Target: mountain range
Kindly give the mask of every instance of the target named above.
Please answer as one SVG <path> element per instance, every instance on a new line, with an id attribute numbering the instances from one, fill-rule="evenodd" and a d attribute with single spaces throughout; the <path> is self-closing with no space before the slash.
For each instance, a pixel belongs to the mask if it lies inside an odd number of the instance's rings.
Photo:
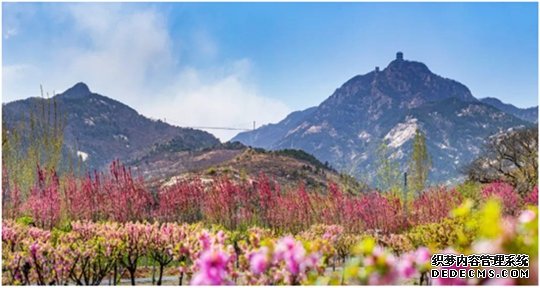
<path id="1" fill-rule="evenodd" d="M 298 150 L 268 151 L 246 147 L 239 142 L 223 144 L 211 134 L 200 130 L 173 126 L 158 120 L 149 119 L 123 103 L 90 91 L 89 87 L 83 83 L 78 83 L 65 91 L 50 98 L 34 97 L 3 104 L 3 126 L 8 130 L 17 129 L 20 135 L 29 135 L 30 117 L 48 118 L 39 116 L 43 109 L 53 109 L 51 103 L 57 107 L 56 115 L 62 118 L 64 135 L 62 167 L 71 159 L 79 159 L 82 164 L 82 172 L 96 170 L 105 170 L 113 160 L 118 159 L 122 161 L 145 179 L 149 187 L 153 189 L 184 179 L 196 177 L 206 181 L 225 176 L 231 179 L 257 179 L 261 173 L 276 181 L 282 186 L 295 185 L 301 182 L 312 188 L 325 187 L 329 181 L 342 184 L 342 188 L 353 193 L 366 188 L 345 175 L 340 175 L 330 167 L 320 162 L 313 156 Z M 49 121 L 53 118 L 51 110 Z"/>
<path id="2" fill-rule="evenodd" d="M 537 122 L 537 107 L 522 110 L 493 98 L 477 99 L 466 86 L 454 80 L 442 77 L 434 73 L 423 63 L 405 60 L 402 53 L 398 52 L 395 59 L 382 70 L 377 67 L 367 74 L 355 76 L 346 82 L 324 101 L 320 105 L 292 113 L 279 123 L 266 125 L 255 130 L 241 133 L 232 139 L 246 145 L 268 149 L 300 149 L 312 154 L 323 162 L 327 161 L 335 168 L 353 175 L 370 183 L 374 183 L 377 164 L 377 150 L 383 142 L 387 144 L 391 154 L 391 158 L 398 162 L 401 172 L 406 171 L 412 147 L 412 141 L 417 129 L 425 133 L 428 150 L 432 160 L 432 169 L 430 175 L 430 182 L 451 182 L 460 179 L 462 169 L 479 155 L 486 139 L 491 135 L 519 127 L 531 126 L 533 122 Z"/>
<path id="3" fill-rule="evenodd" d="M 511 104 L 505 103 L 496 98 L 490 97 L 480 99 L 480 101 L 486 104 L 493 106 L 502 111 L 513 115 L 523 120 L 533 123 L 538 123 L 538 106 L 534 107 L 526 108 L 519 108 Z"/>
<path id="4" fill-rule="evenodd" d="M 219 140 L 211 134 L 200 130 L 173 126 L 158 120 L 149 119 L 123 103 L 90 91 L 87 85 L 83 83 L 78 83 L 65 91 L 50 98 L 33 97 L 8 103 L 3 105 L 3 121 L 7 128 L 15 128 L 17 123 L 27 123 L 31 112 L 41 108 L 46 101 L 55 101 L 58 108 L 58 114 L 64 118 L 64 150 L 66 155 L 74 155 L 82 160 L 85 167 L 89 170 L 106 168 L 112 160 L 119 159 L 126 161 L 140 157 L 148 153 L 157 146 L 173 142 L 178 150 L 190 150 L 207 148 L 220 144 Z"/>
<path id="5" fill-rule="evenodd" d="M 123 103 L 93 92 L 83 83 L 78 83 L 64 92 L 49 99 L 34 97 L 3 104 L 3 123 L 9 130 L 18 127 L 17 123 L 28 123 L 31 112 L 51 100 L 55 102 L 65 122 L 64 137 L 64 153 L 79 158 L 88 170 L 103 170 L 113 159 L 119 159 L 131 165 L 152 181 L 161 184 L 187 173 L 202 175 L 210 171 L 231 173 L 236 179 L 245 174 L 255 177 L 261 172 L 278 175 L 280 182 L 304 180 L 322 184 L 324 179 L 339 179 L 340 175 L 349 174 L 366 183 L 374 184 L 377 165 L 377 150 L 383 142 L 387 144 L 391 158 L 398 162 L 400 171 L 406 171 L 414 135 L 418 129 L 424 133 L 432 164 L 430 179 L 434 183 L 460 180 L 462 169 L 477 157 L 489 136 L 516 128 L 537 125 L 538 119 L 538 107 L 522 109 L 493 98 L 477 99 L 465 85 L 433 73 L 425 64 L 404 59 L 401 52 L 382 70 L 377 67 L 367 74 L 355 76 L 347 81 L 318 106 L 294 112 L 278 123 L 265 125 L 255 130 L 240 133 L 230 141 L 243 144 L 222 143 L 211 134 L 197 129 L 177 127 L 158 120 L 149 119 Z M 268 150 L 250 149 L 246 146 Z M 294 172 L 299 166 L 301 171 Z"/>

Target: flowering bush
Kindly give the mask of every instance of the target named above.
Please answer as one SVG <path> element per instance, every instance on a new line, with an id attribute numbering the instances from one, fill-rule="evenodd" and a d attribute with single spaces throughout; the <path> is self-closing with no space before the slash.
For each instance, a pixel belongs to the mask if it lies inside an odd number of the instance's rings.
<path id="1" fill-rule="evenodd" d="M 479 279 L 475 278 L 469 279 L 457 279 L 439 278 L 433 279 L 433 284 L 450 285 L 461 285 L 466 284 L 477 285 L 481 284 L 510 285 L 526 284 L 529 285 L 538 285 L 538 279 L 537 271 L 538 267 L 538 208 L 536 207 L 527 209 L 520 212 L 518 217 L 505 216 L 502 211 L 501 206 L 497 201 L 489 201 L 483 206 L 482 210 L 476 212 L 464 206 L 457 214 L 460 216 L 466 216 L 470 225 L 478 225 L 478 233 L 475 241 L 469 247 L 463 247 L 459 249 L 448 248 L 442 253 L 460 254 L 458 253 L 471 254 L 480 254 L 484 253 L 495 254 L 522 254 L 529 255 L 530 261 L 530 277 L 526 279 Z M 472 267 L 467 267 L 467 269 L 479 269 Z"/>
<path id="2" fill-rule="evenodd" d="M 78 220 L 90 220 L 95 221 L 106 220 L 122 222 L 143 220 L 149 218 L 151 209 L 154 205 L 151 193 L 144 186 L 143 178 L 133 176 L 130 170 L 123 165 L 119 161 L 115 161 L 110 165 L 108 174 L 95 172 L 93 176 L 89 174 L 81 180 L 73 179 L 66 180 L 66 184 L 64 190 L 65 200 L 68 214 L 71 219 Z"/>
<path id="3" fill-rule="evenodd" d="M 445 188 L 440 187 L 438 188 L 433 188 L 421 194 L 420 196 L 413 200 L 408 218 L 412 225 L 416 225 L 430 223 L 438 222 L 447 217 L 448 217 L 449 213 L 462 202 L 462 195 L 457 190 L 453 189 L 449 190 Z"/>
<path id="4" fill-rule="evenodd" d="M 33 218 L 36 225 L 46 228 L 59 227 L 61 223 L 78 220 L 127 222 L 134 221 L 182 222 L 193 223 L 200 221 L 219 225 L 232 230 L 245 230 L 253 226 L 265 227 L 281 233 L 297 233 L 317 224 L 340 225 L 348 232 L 358 233 L 383 234 L 400 233 L 415 225 L 437 222 L 448 215 L 449 211 L 463 199 L 455 190 L 432 189 L 405 204 L 397 197 L 378 192 L 355 195 L 345 193 L 334 183 L 329 183 L 327 191 L 317 192 L 307 191 L 301 182 L 296 188 L 283 189 L 276 183 L 262 174 L 254 181 L 233 181 L 225 177 L 215 179 L 204 185 L 199 178 L 186 180 L 161 188 L 154 195 L 145 187 L 142 179 L 132 175 L 131 171 L 115 160 L 110 166 L 108 173 L 92 173 L 80 179 L 67 176 L 60 181 L 53 172 L 39 171 L 40 180 L 30 192 L 28 199 L 20 199 L 17 187 L 5 187 L 7 197 L 3 198 L 4 216 L 11 218 L 29 215 Z"/>
<path id="5" fill-rule="evenodd" d="M 164 267 L 174 265 L 183 273 L 178 277 L 187 277 L 190 284 L 201 285 L 248 284 L 252 285 L 301 284 L 469 284 L 502 284 L 488 279 L 455 279 L 441 278 L 429 279 L 430 257 L 434 252 L 474 254 L 488 253 L 497 254 L 526 254 L 530 256 L 531 275 L 529 279 L 508 279 L 503 284 L 535 284 L 538 280 L 534 270 L 538 263 L 538 208 L 531 207 L 515 216 L 505 215 L 497 201 L 488 201 L 480 211 L 475 211 L 471 202 L 465 203 L 453 211 L 451 219 L 463 220 L 463 227 L 474 226 L 475 235 L 465 236 L 475 240 L 463 242 L 458 232 L 456 242 L 448 243 L 448 247 L 432 245 L 403 250 L 396 253 L 392 247 L 377 245 L 377 240 L 368 235 L 350 250 L 350 258 L 343 264 L 343 270 L 330 270 L 332 263 L 326 260 L 334 253 L 338 253 L 339 242 L 349 238 L 341 227 L 318 225 L 295 236 L 276 237 L 271 231 L 259 228 L 252 228 L 241 235 L 217 228 L 208 230 L 199 224 L 190 225 L 184 224 L 114 223 L 72 222 L 70 231 L 49 231 L 10 221 L 3 221 L 2 240 L 2 260 L 3 266 L 2 283 L 11 285 L 26 284 L 59 285 L 72 284 L 99 285 L 107 275 L 115 274 L 114 283 L 118 283 L 117 269 L 127 269 L 134 284 L 142 258 L 152 258 L 160 264 L 160 279 Z M 388 241 L 401 241 L 401 235 L 394 239 L 390 237 Z"/>
<path id="6" fill-rule="evenodd" d="M 533 190 L 524 198 L 524 203 L 528 205 L 538 205 L 538 188 L 536 185 Z"/>
<path id="7" fill-rule="evenodd" d="M 59 180 L 56 173 L 51 173 L 43 170 L 38 167 L 38 181 L 31 189 L 28 200 L 23 207 L 23 209 L 30 211 L 31 215 L 38 225 L 52 229 L 58 222 L 60 218 L 60 203 Z"/>
<path id="8" fill-rule="evenodd" d="M 497 182 L 486 185 L 482 190 L 482 194 L 485 199 L 493 197 L 500 199 L 503 205 L 504 213 L 513 215 L 518 212 L 521 205 L 521 199 L 519 195 L 510 184 L 505 183 L 501 182 Z"/>
<path id="9" fill-rule="evenodd" d="M 403 254 L 399 256 L 391 254 L 388 250 L 376 245 L 376 241 L 371 238 L 365 239 L 354 249 L 352 258 L 347 262 L 341 282 L 336 282 L 336 277 L 326 276 L 317 279 L 314 283 L 329 284 L 368 284 L 372 285 L 383 284 L 410 283 L 411 279 L 417 284 L 427 283 L 431 282 L 436 285 L 493 284 L 502 284 L 511 285 L 524 284 L 535 285 L 539 282 L 536 272 L 538 268 L 538 208 L 533 208 L 520 212 L 519 217 L 503 217 L 500 206 L 497 202 L 489 202 L 478 212 L 470 210 L 471 203 L 461 207 L 454 213 L 455 217 L 462 217 L 466 215 L 471 223 L 480 223 L 476 240 L 470 245 L 456 250 L 450 247 L 434 250 L 440 253 L 455 254 L 463 253 L 468 254 L 494 253 L 505 254 L 525 254 L 530 256 L 531 262 L 531 278 L 511 279 L 480 279 L 476 278 L 466 279 L 439 278 L 429 279 L 426 273 L 431 267 L 430 259 L 433 251 L 424 247 L 419 247 L 416 251 Z M 450 269 L 440 267 L 436 269 Z M 472 267 L 466 269 L 478 269 Z"/>
<path id="10" fill-rule="evenodd" d="M 333 183 L 322 193 L 309 193 L 301 183 L 297 188 L 283 189 L 263 175 L 253 182 L 236 182 L 223 177 L 204 185 L 201 180 L 185 181 L 160 189 L 154 195 L 145 188 L 141 178 L 133 177 L 130 171 L 118 162 L 113 162 L 108 173 L 95 173 L 82 179 L 68 178 L 60 181 L 55 173 L 39 170 L 38 179 L 26 199 L 18 198 L 18 189 L 9 189 L 8 199 L 3 199 L 4 215 L 2 234 L 2 283 L 13 285 L 37 284 L 42 285 L 100 285 L 107 276 L 112 283 L 118 284 L 121 277 L 128 275 L 132 285 L 144 274 L 150 262 L 157 268 L 157 285 L 163 284 L 163 275 L 178 274 L 178 284 L 210 285 L 347 284 L 500 284 L 482 279 L 466 279 L 450 282 L 446 279 L 428 279 L 430 253 L 443 251 L 455 253 L 524 253 L 530 255 L 532 268 L 538 265 L 537 187 L 522 199 L 508 184 L 494 183 L 484 186 L 480 194 L 455 189 L 435 188 L 405 202 L 397 197 L 377 192 L 355 195 L 345 194 Z M 502 284 L 535 284 L 538 276 L 533 273 L 529 280 L 511 280 Z M 481 197 L 470 200 L 468 194 Z"/>
<path id="11" fill-rule="evenodd" d="M 157 195 L 159 207 L 154 213 L 155 218 L 163 222 L 170 222 L 174 221 L 183 222 L 193 222 L 200 221 L 202 217 L 201 207 L 203 202 L 202 196 L 204 195 L 204 187 L 202 183 L 199 179 L 195 179 L 190 182 L 181 181 L 169 186 L 164 187 Z"/>
<path id="12" fill-rule="evenodd" d="M 474 239 L 476 234 L 476 226 L 470 226 L 466 225 L 465 220 L 461 217 L 455 217 L 451 218 L 447 218 L 438 223 L 433 223 L 416 226 L 404 235 L 410 240 L 410 243 L 415 247 L 429 247 L 436 250 L 451 246 L 458 246 L 460 247 L 470 245 Z"/>

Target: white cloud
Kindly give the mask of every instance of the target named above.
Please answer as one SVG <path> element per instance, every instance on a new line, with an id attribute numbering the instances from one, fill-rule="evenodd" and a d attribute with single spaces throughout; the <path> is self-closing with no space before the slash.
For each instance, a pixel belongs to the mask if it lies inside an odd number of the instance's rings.
<path id="1" fill-rule="evenodd" d="M 144 10 L 128 10 L 119 5 L 105 6 L 96 4 L 89 7 L 85 6 L 75 5 L 70 9 L 78 32 L 89 36 L 90 42 L 89 47 L 76 48 L 69 52 L 73 54 L 69 58 L 68 67 L 78 79 L 88 79 L 89 85 L 101 93 L 114 97 L 129 103 L 138 103 L 146 99 L 146 93 L 157 88 L 153 86 L 162 84 L 162 80 L 167 78 L 167 73 L 171 73 L 175 62 L 171 47 L 171 40 L 167 30 L 165 21 L 161 15 L 152 9 Z"/>
<path id="2" fill-rule="evenodd" d="M 21 29 L 21 22 L 23 22 L 34 17 L 35 11 L 34 7 L 32 5 L 17 3 L 2 3 L 2 32 L 4 40 L 8 40 L 17 35 L 18 35 Z"/>
<path id="3" fill-rule="evenodd" d="M 64 44 L 54 52 L 53 67 L 37 67 L 23 63 L 4 67 L 4 94 L 9 100 L 29 96 L 28 91 L 19 87 L 30 87 L 39 92 L 39 84 L 44 83 L 47 90 L 63 91 L 79 81 L 87 83 L 92 91 L 114 98 L 131 106 L 146 116 L 168 120 L 182 125 L 201 126 L 251 126 L 250 122 L 256 120 L 258 125 L 278 121 L 290 111 L 284 103 L 261 95 L 250 76 L 254 65 L 247 59 L 240 59 L 226 63 L 215 63 L 209 68 L 188 67 L 182 64 L 181 57 L 173 47 L 173 41 L 169 32 L 165 15 L 152 8 L 120 4 L 96 4 L 73 4 L 63 11 L 69 15 L 66 19 L 72 34 L 69 38 L 56 39 Z M 186 39 L 175 39 L 174 43 L 190 41 L 185 47 L 196 49 L 199 56 L 212 60 L 219 54 L 218 46 L 209 33 L 202 29 Z M 212 129 L 211 133 L 226 141 L 238 132 Z"/>
<path id="4" fill-rule="evenodd" d="M 3 101 L 7 100 L 9 101 L 21 97 L 14 97 L 14 95 L 39 96 L 40 92 L 39 83 L 40 74 L 40 70 L 38 68 L 28 64 L 17 64 L 5 65 L 2 68 L 2 87 Z M 38 84 L 34 85 L 26 85 L 31 78 Z"/>
<path id="5" fill-rule="evenodd" d="M 233 63 L 225 68 L 214 72 L 206 71 L 202 72 L 195 69 L 186 69 L 179 74 L 175 82 L 165 92 L 172 96 L 172 98 L 158 97 L 164 99 L 164 103 L 156 103 L 150 110 L 152 115 L 164 115 L 168 121 L 179 125 L 221 127 L 252 128 L 252 121 L 256 121 L 257 125 L 281 120 L 290 110 L 287 106 L 280 102 L 270 98 L 266 98 L 260 95 L 254 86 L 250 85 L 247 77 L 251 68 L 248 60 L 244 59 Z M 240 131 L 218 130 L 207 130 L 224 141 L 229 140 Z"/>

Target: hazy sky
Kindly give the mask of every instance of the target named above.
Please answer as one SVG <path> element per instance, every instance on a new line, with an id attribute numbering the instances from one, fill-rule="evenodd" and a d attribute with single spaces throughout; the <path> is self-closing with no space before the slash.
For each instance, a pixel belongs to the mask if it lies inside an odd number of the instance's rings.
<path id="1" fill-rule="evenodd" d="M 2 102 L 38 95 L 40 83 L 49 92 L 61 92 L 80 81 L 87 83 L 92 91 L 117 99 L 131 106 L 144 115 L 181 125 L 251 127 L 254 120 L 259 124 L 279 121 L 289 112 L 317 105 L 348 79 L 358 74 L 364 74 L 379 66 L 383 68 L 394 59 L 396 50 L 403 51 L 406 59 L 424 62 L 434 73 L 457 80 L 468 86 L 476 98 L 492 96 L 523 108 L 538 104 L 538 26 L 537 3 L 161 3 L 99 4 L 67 3 L 3 3 L 3 75 Z M 224 140 L 234 136 L 234 131 L 209 131 Z"/>

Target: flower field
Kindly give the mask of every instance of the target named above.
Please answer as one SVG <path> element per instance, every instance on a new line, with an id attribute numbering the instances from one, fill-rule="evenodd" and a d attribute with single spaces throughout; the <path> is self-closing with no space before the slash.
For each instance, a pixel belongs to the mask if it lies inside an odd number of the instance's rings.
<path id="1" fill-rule="evenodd" d="M 337 185 L 329 184 L 327 191 L 307 191 L 302 185 L 283 189 L 263 175 L 254 181 L 237 181 L 221 178 L 205 184 L 198 180 L 180 182 L 156 191 L 148 191 L 141 178 L 133 177 L 127 168 L 114 161 L 109 173 L 96 173 L 83 178 L 57 177 L 55 173 L 39 170 L 37 183 L 28 191 L 19 191 L 16 185 L 3 187 L 2 258 L 2 285 L 74 285 L 120 284 L 123 278 L 135 286 L 141 278 L 151 277 L 154 284 L 209 285 L 276 285 L 280 284 L 347 285 L 370 284 L 536 284 L 538 276 L 538 188 L 521 196 L 509 185 L 501 182 L 482 185 L 470 183 L 451 188 L 435 187 L 405 199 L 397 195 L 377 192 L 355 195 L 343 193 Z M 528 254 L 530 277 L 526 279 L 471 279 L 430 278 L 428 271 L 433 268 L 431 258 L 434 253 L 467 254 Z M 175 283 L 164 283 L 172 278 Z"/>

